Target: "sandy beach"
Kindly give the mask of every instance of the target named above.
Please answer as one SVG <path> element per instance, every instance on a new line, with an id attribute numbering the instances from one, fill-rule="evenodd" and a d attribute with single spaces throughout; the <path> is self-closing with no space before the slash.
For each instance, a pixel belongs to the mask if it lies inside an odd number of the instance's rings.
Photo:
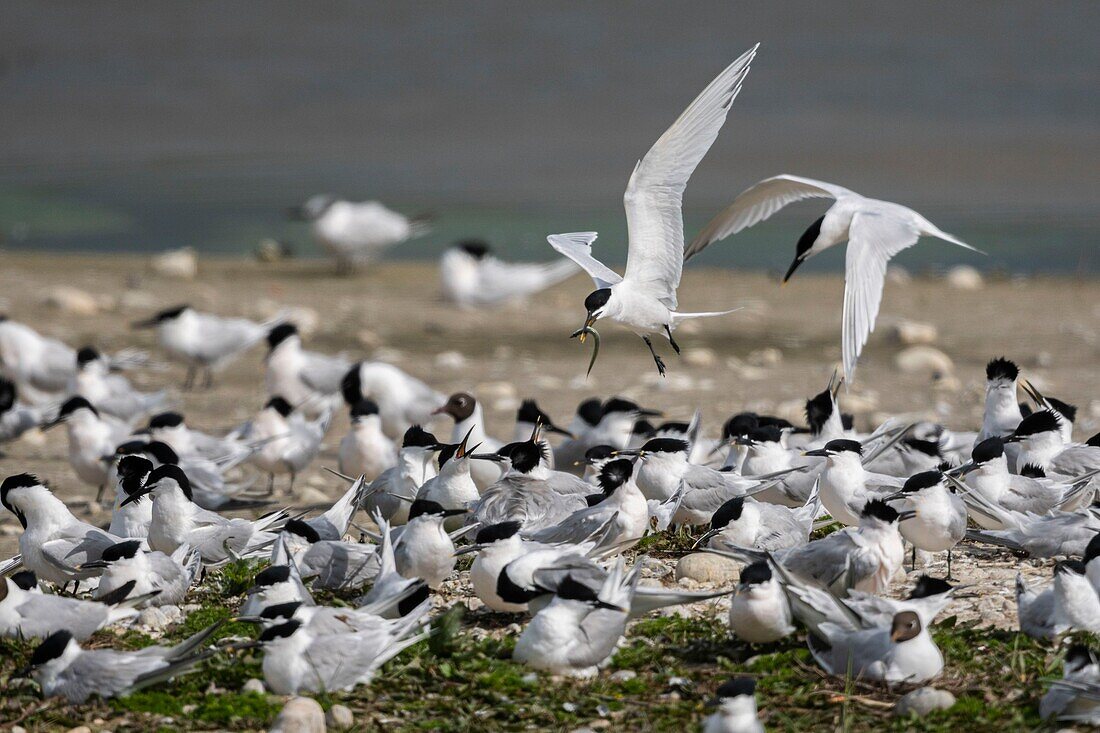
<path id="1" fill-rule="evenodd" d="M 567 337 L 583 317 L 580 303 L 591 284 L 579 275 L 530 302 L 488 311 L 463 311 L 441 301 L 434 265 L 384 262 L 355 277 L 336 277 L 323 261 L 264 264 L 248 260 L 203 258 L 195 281 L 168 279 L 152 273 L 146 258 L 119 256 L 68 256 L 7 252 L 0 278 L 0 297 L 7 315 L 78 347 L 91 342 L 104 351 L 139 345 L 161 359 L 150 332 L 130 330 L 130 322 L 183 301 L 220 314 L 263 318 L 282 308 L 302 308 L 305 342 L 312 349 L 391 361 L 445 393 L 468 390 L 483 400 L 490 434 L 509 438 L 518 400 L 532 396 L 557 420 L 566 425 L 577 403 L 588 396 L 622 394 L 652 408 L 668 410 L 668 419 L 689 419 L 680 405 L 699 405 L 711 434 L 732 413 L 743 409 L 776 412 L 799 420 L 804 398 L 820 390 L 830 376 L 827 364 L 838 359 L 841 282 L 837 276 L 803 276 L 780 288 L 774 276 L 692 268 L 685 273 L 681 301 L 689 311 L 742 306 L 736 314 L 695 324 L 677 333 L 684 354 L 677 359 L 663 343 L 669 377 L 660 379 L 640 339 L 605 327 L 602 352 L 590 378 L 584 378 L 590 350 Z M 857 427 L 870 428 L 888 413 L 932 417 L 956 429 L 979 426 L 986 360 L 1002 354 L 1019 362 L 1027 378 L 1070 403 L 1100 393 L 1100 371 L 1093 368 L 1100 349 L 1100 282 L 1061 279 L 987 281 L 979 290 L 960 290 L 937 278 L 888 283 L 877 330 L 866 349 L 852 389 L 841 393 L 841 409 L 855 414 Z M 176 403 L 195 427 L 216 431 L 245 421 L 265 398 L 257 377 L 265 349 L 259 345 L 219 375 L 215 390 L 181 392 L 182 366 L 138 372 L 133 379 L 144 388 L 172 387 Z M 66 433 L 59 429 L 11 443 L 1 461 L 5 475 L 26 470 L 39 474 L 67 501 L 91 499 L 95 489 L 78 482 L 66 461 Z M 902 319 L 935 325 L 938 334 L 931 345 L 952 361 L 954 370 L 935 379 L 927 373 L 903 373 L 895 362 L 907 347 L 897 341 L 894 325 Z M 297 500 L 307 488 L 332 495 L 339 487 L 320 467 L 335 464 L 335 448 L 348 423 L 343 413 L 334 422 L 322 457 L 299 480 Z M 49 304 L 59 287 L 77 288 L 99 298 L 98 312 L 81 316 Z M 1100 401 L 1080 403 L 1078 438 L 1100 430 Z M 6 512 L 0 515 L 0 555 L 12 552 L 19 524 Z M 433 427 L 447 437 L 451 426 L 441 421 Z"/>

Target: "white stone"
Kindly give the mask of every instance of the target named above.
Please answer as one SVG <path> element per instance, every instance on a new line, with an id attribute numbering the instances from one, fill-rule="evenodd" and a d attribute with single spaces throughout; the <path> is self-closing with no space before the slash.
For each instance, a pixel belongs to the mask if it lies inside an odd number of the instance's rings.
<path id="1" fill-rule="evenodd" d="M 876 395 L 872 393 L 848 393 L 841 396 L 841 406 L 843 411 L 853 414 L 860 415 L 874 411 L 878 406 L 878 400 Z"/>
<path id="2" fill-rule="evenodd" d="M 945 276 L 945 282 L 952 288 L 960 290 L 979 290 L 984 286 L 982 274 L 975 268 L 968 265 L 959 265 L 950 269 Z"/>
<path id="3" fill-rule="evenodd" d="M 771 367 L 780 364 L 783 360 L 783 353 L 780 349 L 773 347 L 768 347 L 760 349 L 754 350 L 747 356 L 746 360 L 750 365 L 758 367 Z"/>
<path id="4" fill-rule="evenodd" d="M 196 251 L 192 248 L 186 247 L 176 250 L 167 251 L 153 257 L 151 262 L 151 266 L 154 272 L 163 277 L 186 280 L 194 279 L 198 272 L 198 259 Z"/>
<path id="5" fill-rule="evenodd" d="M 152 629 L 161 629 L 169 623 L 169 620 L 164 612 L 159 607 L 147 607 L 140 611 L 138 619 L 140 625 Z"/>
<path id="6" fill-rule="evenodd" d="M 900 698 L 893 709 L 897 716 L 907 716 L 912 713 L 922 717 L 933 711 L 949 709 L 957 702 L 955 696 L 948 691 L 932 687 L 926 687 L 914 690 Z"/>
<path id="7" fill-rule="evenodd" d="M 714 351 L 708 348 L 699 347 L 686 350 L 683 355 L 684 362 L 691 366 L 698 367 L 713 367 L 717 362 L 717 357 Z"/>
<path id="8" fill-rule="evenodd" d="M 681 557 L 676 566 L 676 579 L 682 579 L 687 578 L 703 584 L 714 585 L 726 585 L 736 581 L 742 564 L 728 558 L 709 553 L 695 553 Z"/>
<path id="9" fill-rule="evenodd" d="M 251 678 L 246 681 L 242 687 L 242 692 L 263 694 L 266 692 L 264 682 L 256 678 Z"/>
<path id="10" fill-rule="evenodd" d="M 637 673 L 632 670 L 619 670 L 610 675 L 610 680 L 617 682 L 624 682 L 637 678 Z"/>
<path id="11" fill-rule="evenodd" d="M 86 316 L 95 315 L 100 312 L 100 302 L 91 294 L 74 287 L 62 285 L 51 288 L 44 297 L 43 302 L 46 306 L 56 309 L 66 314 Z"/>
<path id="12" fill-rule="evenodd" d="M 943 352 L 931 346 L 919 345 L 909 347 L 898 353 L 895 358 L 895 364 L 901 372 L 913 375 L 922 375 L 930 378 L 954 374 L 954 364 L 950 357 Z"/>
<path id="13" fill-rule="evenodd" d="M 323 709 L 315 700 L 305 697 L 293 697 L 284 706 L 277 717 L 269 733 L 325 733 L 326 729 L 325 716 Z"/>
<path id="14" fill-rule="evenodd" d="M 906 320 L 901 320 L 894 324 L 891 330 L 892 339 L 896 342 L 905 345 L 931 344 L 936 342 L 938 335 L 938 328 L 932 324 Z"/>
<path id="15" fill-rule="evenodd" d="M 325 719 L 328 726 L 336 730 L 346 730 L 354 727 L 354 716 L 351 710 L 343 705 L 337 704 L 332 706 L 326 714 Z"/>
<path id="16" fill-rule="evenodd" d="M 436 355 L 434 362 L 437 368 L 453 370 L 460 370 L 466 367 L 467 363 L 466 357 L 458 351 L 446 351 Z"/>

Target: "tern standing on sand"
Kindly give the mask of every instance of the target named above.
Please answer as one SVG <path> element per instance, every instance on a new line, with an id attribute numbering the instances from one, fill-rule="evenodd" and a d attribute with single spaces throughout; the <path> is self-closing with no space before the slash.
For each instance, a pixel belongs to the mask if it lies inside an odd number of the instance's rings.
<path id="1" fill-rule="evenodd" d="M 551 247 L 580 265 L 594 279 L 597 289 L 585 298 L 586 319 L 583 327 L 574 333 L 583 341 L 587 334 L 593 334 L 598 354 L 599 336 L 591 327 L 598 318 L 609 318 L 633 330 L 645 341 L 662 376 L 666 367 L 653 348 L 649 335 L 665 335 L 679 354 L 672 332 L 684 320 L 733 312 L 678 313 L 677 293 L 684 260 L 684 240 L 681 197 L 691 175 L 716 138 L 749 70 L 749 66 L 759 46 L 754 46 L 717 76 L 651 148 L 632 173 L 624 196 L 629 244 L 626 271 L 622 277 L 592 256 L 591 245 L 598 235 L 594 231 L 548 236 Z"/>

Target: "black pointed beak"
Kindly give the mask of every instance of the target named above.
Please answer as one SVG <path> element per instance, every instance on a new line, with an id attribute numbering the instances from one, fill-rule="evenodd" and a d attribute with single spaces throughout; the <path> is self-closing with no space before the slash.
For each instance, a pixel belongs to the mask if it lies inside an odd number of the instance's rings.
<path id="1" fill-rule="evenodd" d="M 155 327 L 158 323 L 155 317 L 148 319 L 131 322 L 131 329 L 143 329 Z"/>
<path id="2" fill-rule="evenodd" d="M 129 504 L 138 502 L 142 497 L 152 492 L 152 487 L 145 487 L 128 495 L 120 504 L 120 508 Z"/>
<path id="3" fill-rule="evenodd" d="M 102 560 L 96 560 L 87 562 L 80 565 L 80 570 L 95 569 L 102 569 L 108 567 L 108 563 Z"/>
<path id="4" fill-rule="evenodd" d="M 40 430 L 44 432 L 52 429 L 64 422 L 64 417 L 58 417 L 54 419 L 40 425 Z"/>
<path id="5" fill-rule="evenodd" d="M 505 461 L 504 457 L 495 453 L 479 454 L 469 453 L 469 458 L 473 460 L 484 460 L 497 463 L 501 463 Z"/>
<path id="6" fill-rule="evenodd" d="M 807 451 L 803 452 L 802 456 L 827 457 L 831 455 L 831 453 L 824 449 L 817 449 L 815 450 Z"/>
<path id="7" fill-rule="evenodd" d="M 803 255 L 797 255 L 784 275 L 782 282 L 785 284 L 799 267 L 806 259 Z"/>
<path id="8" fill-rule="evenodd" d="M 898 521 L 899 523 L 913 518 L 917 516 L 917 512 L 910 510 L 899 512 L 898 517 Z"/>
<path id="9" fill-rule="evenodd" d="M 446 517 L 459 516 L 464 515 L 469 513 L 469 509 L 462 508 L 460 509 L 446 509 L 442 512 L 442 516 Z"/>

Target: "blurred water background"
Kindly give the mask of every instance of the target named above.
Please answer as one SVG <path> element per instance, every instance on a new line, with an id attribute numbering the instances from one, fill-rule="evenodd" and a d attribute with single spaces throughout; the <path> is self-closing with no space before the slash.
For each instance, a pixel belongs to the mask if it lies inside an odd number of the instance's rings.
<path id="1" fill-rule="evenodd" d="M 688 186 L 685 203 L 688 236 L 751 182 L 781 172 L 804 174 L 913 206 L 941 226 L 989 252 L 985 259 L 934 242 L 907 252 L 899 261 L 919 270 L 959 261 L 1010 272 L 1096 273 L 1100 187 L 1100 2 L 1030 2 L 522 3 L 500 0 L 473 3 L 1 2 L 0 10 L 0 248 L 147 253 L 186 245 L 210 253 L 249 253 L 265 236 L 287 240 L 302 257 L 316 254 L 303 225 L 287 221 L 285 210 L 317 192 L 379 200 L 404 212 L 435 215 L 433 235 L 392 249 L 390 257 L 432 258 L 457 237 L 482 236 L 511 258 L 548 259 L 547 233 L 596 229 L 600 254 L 615 262 L 625 254 L 621 195 L 632 166 L 712 76 L 755 41 L 764 43 L 722 134 Z M 801 232 L 828 204 L 806 202 L 700 256 L 700 263 L 743 268 L 783 269 Z M 807 270 L 841 268 L 842 252 L 814 259 Z"/>

